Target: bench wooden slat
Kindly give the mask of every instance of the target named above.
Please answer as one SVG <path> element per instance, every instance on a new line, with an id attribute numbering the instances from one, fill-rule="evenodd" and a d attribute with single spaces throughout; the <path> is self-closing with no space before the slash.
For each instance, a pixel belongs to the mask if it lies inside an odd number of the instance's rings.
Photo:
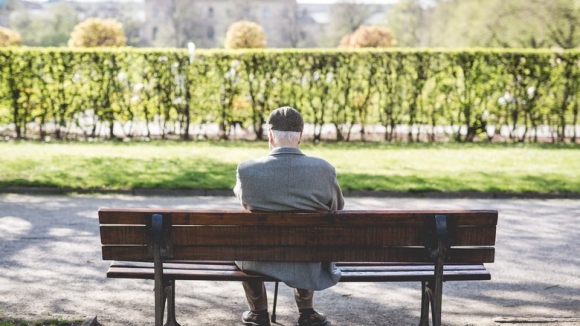
<path id="1" fill-rule="evenodd" d="M 147 252 L 147 248 L 144 246 L 117 246 L 102 246 L 102 256 L 103 260 L 113 260 L 136 261 L 152 261 L 152 259 L 148 258 Z"/>
<path id="2" fill-rule="evenodd" d="M 418 246 L 424 245 L 424 227 L 355 227 L 345 228 L 311 227 L 307 228 L 295 227 L 280 228 L 268 227 L 240 227 L 206 226 L 199 227 L 185 226 L 173 226 L 173 244 L 178 245 L 291 245 L 303 243 L 324 246 L 345 246 L 355 243 L 359 244 L 391 246 L 393 245 Z M 146 226 L 114 225 L 105 225 L 100 228 L 102 244 L 107 245 L 121 244 L 132 245 L 147 245 Z M 455 237 L 451 239 L 451 246 L 483 246 L 495 244 L 496 226 L 483 226 L 481 227 L 458 227 Z"/>
<path id="3" fill-rule="evenodd" d="M 199 280 L 206 281 L 210 280 L 233 281 L 240 281 L 252 279 L 257 279 L 271 281 L 275 281 L 275 279 L 269 278 L 259 275 L 251 275 L 247 274 L 242 271 L 214 270 L 198 270 L 164 269 L 164 278 L 171 280 Z M 147 268 L 138 268 L 116 267 L 114 268 L 110 268 L 107 273 L 107 277 L 112 278 L 127 278 L 150 279 L 154 279 L 154 270 Z"/>
<path id="4" fill-rule="evenodd" d="M 145 225 L 101 225 L 100 230 L 101 244 L 106 245 L 118 244 L 127 245 L 147 245 L 147 230 Z"/>
<path id="5" fill-rule="evenodd" d="M 316 247 L 316 251 L 310 250 L 306 247 L 297 247 L 293 251 L 291 247 L 274 247 L 264 251 L 264 247 L 248 246 L 244 247 L 220 246 L 207 246 L 183 247 L 177 246 L 173 249 L 174 253 L 172 260 L 214 260 L 218 259 L 233 260 L 278 261 L 339 261 L 344 260 L 378 262 L 384 261 L 397 262 L 430 262 L 424 248 L 394 247 L 374 248 L 370 250 L 364 247 Z M 447 262 L 454 263 L 489 263 L 494 261 L 494 248 L 487 247 L 479 248 L 451 248 L 448 252 Z M 102 246 L 103 260 L 114 260 L 147 261 L 147 249 L 143 246 Z"/>
<path id="6" fill-rule="evenodd" d="M 304 244 L 315 246 L 349 246 L 357 244 L 362 244 L 372 246 L 390 246 L 394 245 L 405 246 L 419 246 L 424 245 L 423 236 L 423 227 L 386 227 L 382 228 L 372 227 L 283 227 L 216 227 L 209 226 L 198 228 L 194 230 L 189 230 L 185 227 L 174 227 L 173 240 L 175 245 L 222 245 L 243 246 L 247 245 L 264 246 L 290 246 Z"/>
<path id="7" fill-rule="evenodd" d="M 422 281 L 433 279 L 433 265 L 418 265 L 414 266 L 404 265 L 394 265 L 354 266 L 343 263 L 338 263 L 342 272 L 341 282 L 381 282 Z M 266 281 L 275 281 L 275 279 L 262 275 L 248 274 L 239 270 L 232 261 L 230 264 L 224 264 L 170 263 L 164 264 L 164 275 L 173 280 L 190 280 L 241 281 L 251 279 L 258 279 Z M 477 265 L 446 265 L 444 269 L 444 281 L 488 280 L 492 277 L 482 263 Z M 113 262 L 107 273 L 108 278 L 141 278 L 154 279 L 153 263 L 144 263 L 128 264 L 124 262 Z"/>
<path id="8" fill-rule="evenodd" d="M 401 271 L 434 271 L 434 264 L 405 264 L 403 265 L 395 263 L 368 263 L 346 262 L 337 262 L 336 266 L 344 272 L 388 271 L 390 272 Z M 170 261 L 164 263 L 164 269 L 172 269 L 211 270 L 227 270 L 229 271 L 238 270 L 237 265 L 232 261 Z M 116 268 L 153 268 L 153 262 L 141 262 L 113 261 L 109 266 Z M 448 265 L 443 268 L 447 271 L 467 271 L 486 270 L 483 264 L 469 265 L 464 264 L 458 265 Z"/>
<path id="9" fill-rule="evenodd" d="M 424 245 L 423 240 L 424 227 L 397 227 L 379 228 L 365 227 L 359 228 L 297 227 L 276 228 L 272 227 L 253 227 L 201 226 L 197 227 L 191 226 L 172 226 L 173 245 L 230 245 L 235 246 L 254 245 L 258 246 L 283 245 L 293 245 L 305 243 L 324 246 L 337 245 L 345 246 L 350 244 L 366 242 L 370 245 L 413 245 L 417 246 Z M 147 243 L 145 226 L 114 226 L 109 225 L 101 227 L 101 244 L 126 244 L 143 245 Z"/>
<path id="10" fill-rule="evenodd" d="M 417 265 L 384 264 L 378 263 L 371 263 L 367 265 L 361 265 L 345 263 L 340 263 L 340 262 L 336 265 L 343 271 L 352 272 L 369 271 L 427 271 L 434 272 L 434 266 L 432 265 L 417 264 Z M 457 265 L 449 265 L 449 264 L 444 267 L 444 270 L 453 271 L 466 271 L 485 270 L 484 264 L 468 265 L 463 264 Z"/>
<path id="11" fill-rule="evenodd" d="M 433 271 L 410 271 L 408 272 L 344 272 L 340 282 L 404 282 L 427 281 L 433 279 Z M 490 280 L 491 276 L 487 270 L 465 271 L 452 271 L 443 271 L 443 281 L 461 281 Z"/>
<path id="12" fill-rule="evenodd" d="M 494 246 L 496 237 L 496 225 L 493 226 L 463 226 L 457 227 L 456 233 L 454 235 L 450 240 L 450 246 Z"/>
<path id="13" fill-rule="evenodd" d="M 164 268 L 169 269 L 194 269 L 217 270 L 224 270 L 233 271 L 238 269 L 234 262 L 211 262 L 205 263 L 201 261 L 195 261 L 191 262 L 166 262 L 163 264 Z M 153 262 L 139 262 L 119 261 L 115 261 L 111 263 L 110 267 L 119 268 L 153 268 Z"/>
<path id="14" fill-rule="evenodd" d="M 497 225 L 497 211 L 467 211 L 455 210 L 431 211 L 427 210 L 415 211 L 347 211 L 325 212 L 294 213 L 290 212 L 258 212 L 214 210 L 195 211 L 160 209 L 141 209 L 137 211 L 129 209 L 108 209 L 104 208 L 99 210 L 99 220 L 101 224 L 146 224 L 144 213 L 171 213 L 173 225 L 241 225 L 280 226 L 302 224 L 306 226 L 359 226 L 392 225 L 423 226 L 426 217 L 438 214 L 447 215 L 450 219 L 455 219 L 458 225 Z"/>

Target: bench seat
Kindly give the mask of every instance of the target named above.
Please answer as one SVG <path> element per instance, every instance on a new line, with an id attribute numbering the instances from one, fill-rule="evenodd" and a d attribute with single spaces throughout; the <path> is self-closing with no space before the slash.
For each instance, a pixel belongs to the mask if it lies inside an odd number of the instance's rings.
<path id="1" fill-rule="evenodd" d="M 381 263 L 357 263 L 341 262 L 336 264 L 342 271 L 340 282 L 420 282 L 432 279 L 435 267 L 431 264 L 407 264 Z M 178 261 L 164 263 L 164 275 L 167 279 L 174 280 L 232 281 L 262 280 L 268 282 L 276 282 L 276 279 L 262 275 L 250 274 L 240 270 L 233 262 L 223 261 Z M 113 261 L 107 273 L 108 278 L 154 279 L 154 263 L 144 262 Z M 461 265 L 445 265 L 443 271 L 443 280 L 448 281 L 491 280 L 491 275 L 483 264 Z"/>

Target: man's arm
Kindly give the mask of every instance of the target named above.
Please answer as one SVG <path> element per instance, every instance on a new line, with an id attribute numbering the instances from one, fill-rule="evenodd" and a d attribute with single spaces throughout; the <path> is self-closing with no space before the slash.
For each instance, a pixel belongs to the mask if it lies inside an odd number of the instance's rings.
<path id="1" fill-rule="evenodd" d="M 242 195 L 242 184 L 239 175 L 239 166 L 236 172 L 236 183 L 233 190 L 241 205 L 246 209 L 248 209 L 244 203 L 243 204 Z"/>
<path id="2" fill-rule="evenodd" d="M 333 201 L 331 205 L 331 210 L 342 210 L 344 207 L 345 201 L 344 203 L 344 198 L 342 194 L 342 192 L 337 180 L 336 171 L 334 171 L 333 190 Z"/>

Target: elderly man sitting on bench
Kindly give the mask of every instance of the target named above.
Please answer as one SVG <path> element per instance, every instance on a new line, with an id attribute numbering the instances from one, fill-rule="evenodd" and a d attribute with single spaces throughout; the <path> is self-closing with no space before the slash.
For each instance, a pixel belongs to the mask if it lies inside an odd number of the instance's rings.
<path id="1" fill-rule="evenodd" d="M 337 181 L 334 167 L 323 159 L 306 156 L 300 151 L 299 146 L 304 124 L 302 117 L 298 111 L 289 107 L 282 107 L 273 111 L 268 118 L 267 123 L 270 151 L 269 156 L 243 162 L 237 168 L 237 180 L 234 191 L 244 208 L 253 211 L 298 211 L 343 210 L 344 201 L 340 187 Z M 237 266 L 244 271 L 256 272 L 279 279 L 294 289 L 295 300 L 299 311 L 297 326 L 322 326 L 327 325 L 326 317 L 313 310 L 313 295 L 315 290 L 322 290 L 335 285 L 339 280 L 341 275 L 334 263 L 312 262 L 270 262 L 236 261 Z M 245 325 L 262 326 L 270 325 L 265 286 L 262 281 L 245 281 L 243 285 L 250 310 L 243 313 L 242 321 Z"/>

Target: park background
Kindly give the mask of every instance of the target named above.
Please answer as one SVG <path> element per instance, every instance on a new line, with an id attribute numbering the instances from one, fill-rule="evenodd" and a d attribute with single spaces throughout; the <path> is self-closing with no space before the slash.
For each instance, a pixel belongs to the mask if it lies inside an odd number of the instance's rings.
<path id="1" fill-rule="evenodd" d="M 503 0 L 297 1 L 288 0 L 144 1 L 38 1 L 0 0 L 0 191 L 7 193 L 170 195 L 229 195 L 235 182 L 235 169 L 238 162 L 268 154 L 263 123 L 271 109 L 288 104 L 301 110 L 307 123 L 302 148 L 306 154 L 324 158 L 337 168 L 339 181 L 347 196 L 469 198 L 578 198 L 580 191 L 579 113 L 580 65 L 580 0 Z M 9 319 L 8 326 L 29 322 Z"/>
<path id="2" fill-rule="evenodd" d="M 3 157 L 0 186 L 4 191 L 115 192 L 134 193 L 142 189 L 207 190 L 228 191 L 233 186 L 235 165 L 242 160 L 266 154 L 264 123 L 269 111 L 284 104 L 299 108 L 306 120 L 303 147 L 308 154 L 319 155 L 338 167 L 339 180 L 345 191 L 399 194 L 443 193 L 500 196 L 576 196 L 580 187 L 577 146 L 580 81 L 580 10 L 578 0 L 547 1 L 406 1 L 351 2 L 291 1 L 159 1 L 49 2 L 4 0 L 1 4 L 5 36 L 0 51 L 0 129 Z"/>

